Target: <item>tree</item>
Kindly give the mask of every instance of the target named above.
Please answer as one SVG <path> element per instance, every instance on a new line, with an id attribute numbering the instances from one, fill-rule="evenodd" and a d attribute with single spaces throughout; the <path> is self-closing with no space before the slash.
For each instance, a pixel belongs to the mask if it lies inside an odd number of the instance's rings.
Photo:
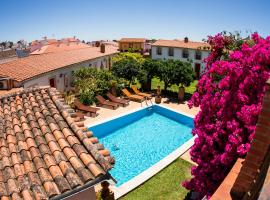
<path id="1" fill-rule="evenodd" d="M 172 77 L 171 78 L 171 84 L 175 84 L 179 86 L 180 85 L 181 87 L 185 86 L 189 86 L 192 81 L 193 81 L 195 76 L 192 68 L 191 63 L 186 62 L 182 62 L 177 60 L 178 61 L 174 61 L 174 72 Z"/>
<path id="2" fill-rule="evenodd" d="M 160 79 L 160 80 L 164 82 L 164 90 L 166 91 L 168 87 L 169 87 L 174 84 L 180 85 L 179 84 L 188 86 L 193 81 L 194 73 L 193 71 L 190 63 L 183 62 L 178 60 L 177 61 L 171 60 L 166 60 L 164 61 L 159 61 L 158 66 L 158 76 Z"/>
<path id="3" fill-rule="evenodd" d="M 74 72 L 74 76 L 75 80 L 74 81 L 75 87 L 77 87 L 79 91 L 80 96 L 80 100 L 84 103 L 88 105 L 92 104 L 95 100 L 95 96 L 99 94 L 100 95 L 105 95 L 108 91 L 110 89 L 111 83 L 110 81 L 114 80 L 115 78 L 110 71 L 104 70 L 98 70 L 95 68 L 82 68 Z"/>
<path id="4" fill-rule="evenodd" d="M 95 100 L 96 95 L 100 95 L 104 96 L 110 90 L 112 86 L 116 89 L 116 92 L 119 92 L 123 87 L 126 83 L 123 79 L 115 77 L 112 73 L 111 71 L 105 70 L 99 70 L 95 68 L 86 68 L 84 67 L 74 72 L 73 77 L 74 75 L 74 84 L 78 91 L 79 91 L 80 99 L 84 104 L 89 105 L 95 102 L 96 98 Z"/>
<path id="5" fill-rule="evenodd" d="M 173 75 L 174 71 L 174 61 L 172 60 L 162 60 L 164 61 L 159 61 L 158 66 L 158 76 L 160 80 L 164 82 L 164 90 L 166 91 L 169 86 L 170 88 L 171 84 L 171 79 Z"/>
<path id="6" fill-rule="evenodd" d="M 208 69 L 198 82 L 197 89 L 189 103 L 190 107 L 194 106 L 199 107 L 201 111 L 197 114 L 194 120 L 194 128 L 192 131 L 193 135 L 198 135 L 191 149 L 191 159 L 198 164 L 191 171 L 193 178 L 183 184 L 187 189 L 199 192 L 202 196 L 207 195 L 208 199 L 223 180 L 233 165 L 237 158 L 244 157 L 250 148 L 250 144 L 253 138 L 259 114 L 261 110 L 266 81 L 269 77 L 270 53 L 270 37 L 263 39 L 257 34 L 252 34 L 252 41 L 244 41 L 240 47 L 228 36 L 221 34 L 214 36 L 209 36 L 208 41 L 212 47 L 212 52 L 206 60 Z M 228 49 L 232 50 L 228 53 Z"/>
<path id="7" fill-rule="evenodd" d="M 113 58 L 113 62 L 117 62 L 121 60 L 129 59 L 133 59 L 137 61 L 138 63 L 142 64 L 144 61 L 144 59 L 142 55 L 137 53 L 127 52 L 123 53 L 121 53 L 114 57 Z"/>
<path id="8" fill-rule="evenodd" d="M 144 59 L 140 54 L 127 52 L 128 53 L 122 53 L 117 56 L 113 58 L 113 62 L 112 71 L 114 75 L 120 78 L 124 78 L 124 79 L 128 80 L 129 84 L 134 82 L 137 77 L 141 74 L 141 67 L 144 60 Z"/>
<path id="9" fill-rule="evenodd" d="M 140 74 L 138 78 L 138 79 L 142 85 L 142 86 L 145 90 L 150 91 L 151 89 L 151 81 L 153 77 L 157 76 L 158 72 L 159 62 L 150 58 L 146 58 L 142 64 L 142 69 Z"/>

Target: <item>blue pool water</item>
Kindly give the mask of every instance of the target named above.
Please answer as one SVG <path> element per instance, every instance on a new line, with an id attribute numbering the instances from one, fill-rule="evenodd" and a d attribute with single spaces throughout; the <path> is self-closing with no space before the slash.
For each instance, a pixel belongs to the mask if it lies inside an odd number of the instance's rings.
<path id="1" fill-rule="evenodd" d="M 178 148 L 192 137 L 191 131 L 193 127 L 193 119 L 189 117 L 156 105 L 154 105 L 151 110 L 146 108 L 135 112 L 112 120 L 89 128 L 106 148 L 110 150 L 112 155 L 116 158 L 116 163 L 114 167 L 110 172 L 113 177 L 117 180 L 117 186 L 121 185 L 150 167 Z"/>

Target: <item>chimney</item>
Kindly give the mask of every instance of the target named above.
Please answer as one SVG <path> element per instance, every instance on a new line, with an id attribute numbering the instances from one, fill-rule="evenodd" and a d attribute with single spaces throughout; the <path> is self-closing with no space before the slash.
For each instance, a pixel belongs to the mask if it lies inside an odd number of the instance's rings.
<path id="1" fill-rule="evenodd" d="M 188 37 L 185 37 L 184 40 L 185 43 L 188 43 Z"/>
<path id="2" fill-rule="evenodd" d="M 100 47 L 100 51 L 101 53 L 105 53 L 105 44 L 101 44 Z"/>
<path id="3" fill-rule="evenodd" d="M 96 47 L 100 47 L 100 41 L 96 41 L 95 44 Z"/>

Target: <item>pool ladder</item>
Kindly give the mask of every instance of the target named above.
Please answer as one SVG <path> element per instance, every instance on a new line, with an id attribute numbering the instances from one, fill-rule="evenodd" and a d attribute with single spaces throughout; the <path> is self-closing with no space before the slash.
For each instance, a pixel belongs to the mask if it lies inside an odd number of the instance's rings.
<path id="1" fill-rule="evenodd" d="M 148 109 L 153 109 L 150 107 L 154 105 L 153 104 L 151 100 L 152 99 L 149 99 L 145 98 L 145 102 Z M 148 104 L 148 99 L 150 101 L 151 105 Z"/>

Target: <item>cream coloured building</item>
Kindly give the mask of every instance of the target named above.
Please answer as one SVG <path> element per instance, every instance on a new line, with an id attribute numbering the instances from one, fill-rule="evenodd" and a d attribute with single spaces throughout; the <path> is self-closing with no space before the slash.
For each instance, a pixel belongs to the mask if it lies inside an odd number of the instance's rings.
<path id="1" fill-rule="evenodd" d="M 198 77 L 203 73 L 205 72 L 205 63 L 202 61 L 209 55 L 210 51 L 210 45 L 206 43 L 202 42 L 199 42 L 189 41 L 187 37 L 183 40 L 158 40 L 154 43 L 152 44 L 151 49 L 151 55 L 152 59 L 163 59 L 167 60 L 168 59 L 179 60 L 187 62 L 191 62 L 196 75 L 196 77 Z"/>
<path id="2" fill-rule="evenodd" d="M 72 72 L 82 67 L 94 67 L 100 69 L 110 69 L 112 62 L 112 57 L 118 53 L 117 47 L 102 45 L 99 47 L 94 47 L 83 45 L 76 48 L 75 44 L 68 46 L 55 46 L 48 48 L 44 47 L 40 49 L 41 53 L 37 49 L 35 54 L 6 63 L 0 64 L 0 89 L 10 89 L 19 87 L 28 88 L 38 86 L 49 86 L 57 88 L 60 91 L 68 91 L 71 87 L 73 79 Z"/>

